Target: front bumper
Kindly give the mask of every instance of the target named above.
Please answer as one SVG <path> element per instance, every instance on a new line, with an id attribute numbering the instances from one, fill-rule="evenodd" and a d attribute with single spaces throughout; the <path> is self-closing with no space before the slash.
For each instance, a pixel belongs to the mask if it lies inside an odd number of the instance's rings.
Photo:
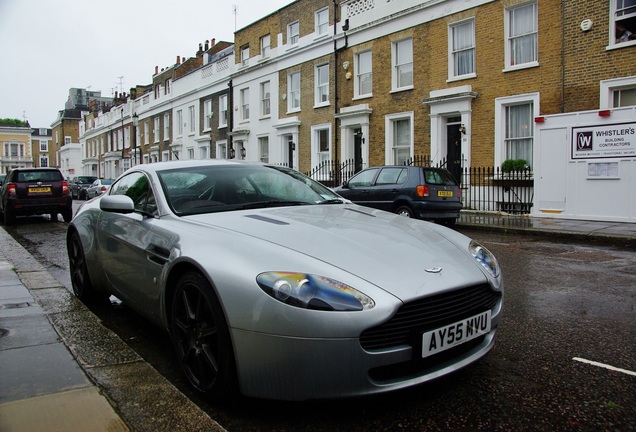
<path id="1" fill-rule="evenodd" d="M 492 310 L 491 331 L 484 336 L 422 360 L 415 344 L 406 344 L 370 351 L 363 349 L 359 338 L 304 338 L 280 336 L 236 329 L 232 330 L 240 387 L 244 396 L 283 400 L 301 400 L 350 397 L 382 393 L 421 384 L 458 370 L 480 359 L 492 349 L 501 312 L 502 300 L 500 299 Z"/>

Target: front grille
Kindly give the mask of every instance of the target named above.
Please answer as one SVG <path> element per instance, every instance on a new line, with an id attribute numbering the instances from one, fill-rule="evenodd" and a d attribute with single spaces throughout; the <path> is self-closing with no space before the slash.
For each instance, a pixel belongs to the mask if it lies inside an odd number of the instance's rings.
<path id="1" fill-rule="evenodd" d="M 501 297 L 501 293 L 493 291 L 488 284 L 481 284 L 423 298 L 404 304 L 390 320 L 376 327 L 367 330 L 362 333 L 360 340 L 362 346 L 365 350 L 372 351 L 406 344 L 411 345 L 416 344 L 420 335 L 424 332 L 444 326 L 494 308 Z"/>

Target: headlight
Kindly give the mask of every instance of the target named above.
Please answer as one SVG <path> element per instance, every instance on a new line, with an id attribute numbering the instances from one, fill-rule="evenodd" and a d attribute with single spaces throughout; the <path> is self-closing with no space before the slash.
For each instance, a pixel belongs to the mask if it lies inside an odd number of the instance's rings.
<path id="1" fill-rule="evenodd" d="M 490 251 L 480 244 L 472 239 L 469 245 L 469 250 L 472 255 L 490 274 L 496 278 L 498 278 L 500 274 L 500 268 L 498 263 L 494 255 Z"/>
<path id="2" fill-rule="evenodd" d="M 359 311 L 373 308 L 375 304 L 372 299 L 359 291 L 347 285 L 332 279 L 325 277 L 300 273 L 280 272 L 266 272 L 258 275 L 256 280 L 261 289 L 274 298 L 284 303 L 301 308 L 331 311 Z"/>

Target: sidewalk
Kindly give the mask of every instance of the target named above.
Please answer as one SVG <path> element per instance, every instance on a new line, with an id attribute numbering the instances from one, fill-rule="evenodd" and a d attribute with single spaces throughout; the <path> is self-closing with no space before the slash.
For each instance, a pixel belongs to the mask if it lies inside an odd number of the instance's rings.
<path id="1" fill-rule="evenodd" d="M 27 431 L 31 432 L 74 431 L 111 432 L 130 431 L 224 431 L 222 427 L 194 404 L 132 350 L 117 336 L 101 324 L 96 316 L 50 275 L 48 271 L 0 226 L 0 432 Z"/>
<path id="2" fill-rule="evenodd" d="M 51 276 L 48 271 L 0 226 L 0 432 L 25 431 L 111 431 L 224 431 L 222 427 L 190 401 L 114 334 L 100 323 L 97 317 Z M 636 223 L 600 222 L 463 213 L 457 225 L 460 229 L 516 233 L 585 242 L 598 242 L 632 247 L 636 246 Z"/>

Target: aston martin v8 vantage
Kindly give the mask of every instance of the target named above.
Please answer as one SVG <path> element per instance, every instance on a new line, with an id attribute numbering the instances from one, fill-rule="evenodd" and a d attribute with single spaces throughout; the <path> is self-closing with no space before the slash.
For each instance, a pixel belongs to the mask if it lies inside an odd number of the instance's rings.
<path id="1" fill-rule="evenodd" d="M 133 167 L 117 179 L 105 194 L 84 204 L 68 226 L 67 245 L 74 294 L 85 302 L 105 301 L 112 295 L 169 332 L 181 370 L 194 389 L 220 399 L 234 395 L 283 400 L 300 400 L 349 397 L 379 393 L 417 385 L 455 371 L 480 359 L 492 349 L 502 310 L 503 280 L 496 258 L 483 246 L 452 229 L 351 203 L 320 184 L 294 170 L 274 165 L 221 160 L 150 163 Z"/>

